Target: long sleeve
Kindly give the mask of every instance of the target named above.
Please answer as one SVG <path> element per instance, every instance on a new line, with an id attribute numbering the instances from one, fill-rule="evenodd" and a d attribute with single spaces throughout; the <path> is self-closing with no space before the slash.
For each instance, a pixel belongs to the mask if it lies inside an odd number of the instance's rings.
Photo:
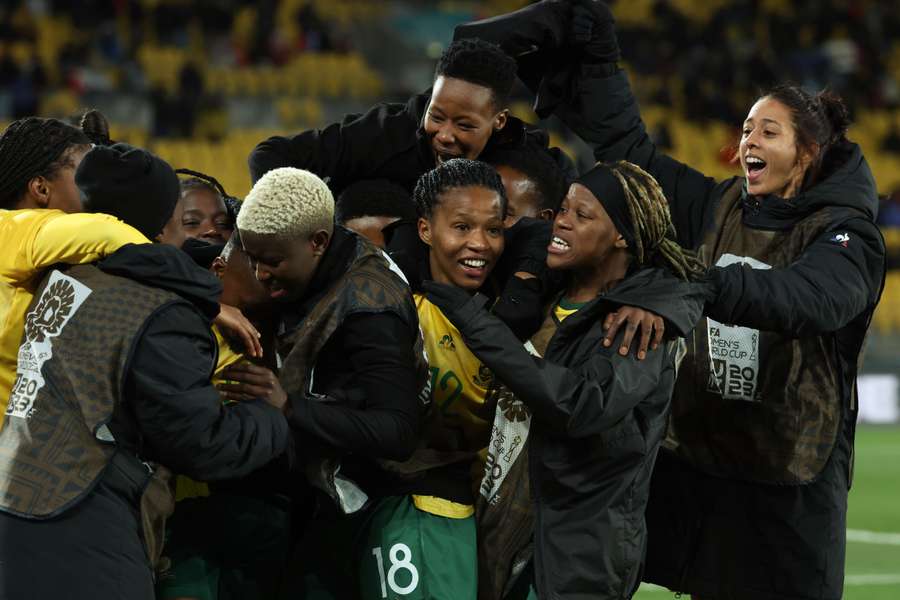
<path id="1" fill-rule="evenodd" d="M 202 481 L 211 481 L 240 477 L 261 467 L 286 451 L 289 440 L 289 430 L 286 419 L 279 411 L 262 402 L 237 404 L 225 408 L 209 379 L 215 359 L 215 345 L 208 326 L 198 313 L 182 305 L 172 305 L 153 317 L 137 345 L 126 385 L 125 410 L 131 409 L 147 457 L 156 460 L 177 472 Z"/>
<path id="2" fill-rule="evenodd" d="M 627 160 L 643 168 L 658 181 L 669 201 L 670 209 L 681 245 L 692 248 L 699 244 L 704 219 L 712 202 L 721 195 L 715 180 L 658 151 L 647 132 L 640 115 L 638 104 L 631 90 L 626 74 L 622 70 L 606 77 L 599 68 L 591 65 L 583 65 L 575 87 L 576 91 L 569 100 L 557 108 L 555 114 L 577 135 L 591 147 L 597 161 Z"/>
<path id="3" fill-rule="evenodd" d="M 298 448 L 311 443 L 339 453 L 355 453 L 366 456 L 402 461 L 410 457 L 418 442 L 421 415 L 413 350 L 415 331 L 397 316 L 389 313 L 350 316 L 320 354 L 315 379 L 324 383 L 314 386 L 315 397 L 291 397 L 292 413 L 290 423 L 296 434 Z M 329 368 L 329 374 L 322 373 Z"/>
<path id="4" fill-rule="evenodd" d="M 865 219 L 853 219 L 841 228 L 824 233 L 804 250 L 798 259 L 787 267 L 762 270 L 739 264 L 711 270 L 712 278 L 717 292 L 715 300 L 707 304 L 706 311 L 709 316 L 723 323 L 757 328 L 800 337 L 839 330 L 877 302 L 882 284 L 885 252 L 882 238 L 875 225 Z M 845 247 L 840 236 L 847 236 Z"/>
<path id="5" fill-rule="evenodd" d="M 408 104 L 384 103 L 375 105 L 365 113 L 347 115 L 342 121 L 318 130 L 307 130 L 291 137 L 275 136 L 260 143 L 252 152 L 248 160 L 251 178 L 254 183 L 268 171 L 282 167 L 293 167 L 308 170 L 323 178 L 351 181 L 380 177 L 391 179 L 417 177 L 419 173 L 392 173 L 386 163 L 399 154 L 409 153 L 412 159 L 417 159 L 416 134 L 421 114 L 417 114 L 428 101 L 416 96 Z"/>

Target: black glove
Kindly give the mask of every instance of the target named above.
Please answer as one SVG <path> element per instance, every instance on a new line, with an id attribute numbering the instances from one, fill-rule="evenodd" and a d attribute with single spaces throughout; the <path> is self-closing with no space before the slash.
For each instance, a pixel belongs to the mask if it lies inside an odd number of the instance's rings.
<path id="1" fill-rule="evenodd" d="M 568 32 L 571 13 L 570 3 L 563 0 L 543 0 L 513 12 L 478 21 L 458 25 L 454 31 L 454 40 L 469 38 L 477 38 L 497 44 L 511 57 L 517 58 L 521 55 L 535 51 L 553 50 L 562 46 L 566 42 L 565 37 Z"/>
<path id="2" fill-rule="evenodd" d="M 584 44 L 584 61 L 590 63 L 616 63 L 621 57 L 615 30 L 615 21 L 609 6 L 601 0 L 576 0 L 572 10 L 572 16 L 570 32 L 574 42 Z"/>
<path id="3" fill-rule="evenodd" d="M 511 227 L 504 231 L 505 244 L 504 251 L 499 262 L 498 271 L 508 276 L 512 276 L 515 272 L 525 272 L 539 277 L 546 269 L 547 250 L 552 234 L 552 222 L 535 218 L 523 217 Z"/>
<path id="4" fill-rule="evenodd" d="M 488 298 L 480 293 L 471 294 L 464 289 L 452 285 L 440 283 L 430 280 L 426 280 L 422 284 L 426 297 L 431 303 L 438 307 L 447 319 L 462 332 L 471 318 L 483 310 Z"/>

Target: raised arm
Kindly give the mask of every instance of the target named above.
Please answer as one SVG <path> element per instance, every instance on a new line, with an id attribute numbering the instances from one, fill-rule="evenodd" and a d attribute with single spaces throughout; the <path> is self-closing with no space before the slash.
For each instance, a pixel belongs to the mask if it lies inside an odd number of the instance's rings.
<path id="1" fill-rule="evenodd" d="M 553 111 L 570 129 L 591 147 L 597 161 L 627 160 L 642 167 L 658 180 L 667 196 L 681 244 L 690 248 L 697 245 L 708 205 L 718 197 L 714 180 L 658 151 L 648 135 L 626 76 L 618 67 L 619 53 L 613 17 L 605 2 L 586 0 L 567 2 L 545 0 L 519 11 L 490 19 L 457 26 L 455 37 L 479 37 L 499 44 L 518 61 L 520 79 L 537 94 L 536 109 Z M 563 8 L 572 5 L 570 13 Z"/>

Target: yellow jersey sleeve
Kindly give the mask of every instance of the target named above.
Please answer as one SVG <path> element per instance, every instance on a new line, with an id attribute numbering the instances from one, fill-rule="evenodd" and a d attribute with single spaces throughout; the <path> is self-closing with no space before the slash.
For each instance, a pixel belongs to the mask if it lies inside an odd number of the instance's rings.
<path id="1" fill-rule="evenodd" d="M 110 254 L 127 244 L 137 244 L 150 243 L 148 239 L 132 227 L 110 215 L 85 213 L 69 214 L 60 213 L 49 219 L 36 231 L 34 236 L 30 241 L 30 252 L 26 255 L 24 267 L 33 271 L 42 269 L 57 263 L 78 264 L 90 263 Z"/>

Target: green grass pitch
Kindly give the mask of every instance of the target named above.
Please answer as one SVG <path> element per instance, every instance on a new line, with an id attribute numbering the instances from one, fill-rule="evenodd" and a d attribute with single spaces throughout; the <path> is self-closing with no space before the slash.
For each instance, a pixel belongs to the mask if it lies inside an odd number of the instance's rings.
<path id="1" fill-rule="evenodd" d="M 849 498 L 848 528 L 850 532 L 848 544 L 844 600 L 900 600 L 900 427 L 884 427 L 860 426 L 857 431 L 854 481 Z M 658 587 L 643 586 L 635 596 L 635 600 L 662 600 L 673 596 L 672 592 Z"/>

